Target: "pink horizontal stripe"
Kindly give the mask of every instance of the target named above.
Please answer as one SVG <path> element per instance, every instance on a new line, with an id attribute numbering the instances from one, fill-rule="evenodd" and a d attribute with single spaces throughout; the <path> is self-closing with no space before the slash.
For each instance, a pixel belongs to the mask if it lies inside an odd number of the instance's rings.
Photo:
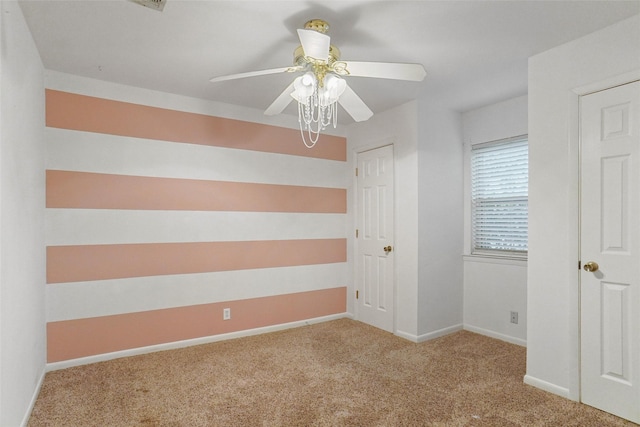
<path id="1" fill-rule="evenodd" d="M 52 170 L 46 170 L 46 207 L 51 208 L 124 209 L 143 210 L 187 210 L 212 211 L 288 212 L 309 213 L 346 213 L 346 189 L 284 185 L 232 182 L 135 176 Z"/>
<path id="2" fill-rule="evenodd" d="M 312 149 L 307 149 L 302 142 L 299 130 L 266 125 L 148 106 L 46 89 L 46 125 L 50 127 L 99 133 L 167 141 L 294 155 L 342 161 L 346 161 L 346 138 L 322 134 L 317 145 Z"/>
<path id="3" fill-rule="evenodd" d="M 346 262 L 346 239 L 311 239 L 307 240 L 290 240 L 165 243 L 93 245 L 53 246 L 47 247 L 47 283 L 55 283 L 85 281 L 150 276 L 224 271 Z"/>
<path id="4" fill-rule="evenodd" d="M 47 323 L 47 361 L 50 363 L 136 348 L 265 327 L 346 312 L 346 287 L 339 287 L 330 289 L 220 303 L 216 303 L 81 319 Z M 223 308 L 231 308 L 231 320 L 222 321 Z"/>

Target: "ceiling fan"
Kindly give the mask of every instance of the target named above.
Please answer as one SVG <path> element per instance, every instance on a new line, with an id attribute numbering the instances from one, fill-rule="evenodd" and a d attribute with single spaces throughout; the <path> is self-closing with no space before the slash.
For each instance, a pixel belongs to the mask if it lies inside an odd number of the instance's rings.
<path id="1" fill-rule="evenodd" d="M 354 91 L 349 87 L 343 77 L 351 76 L 414 81 L 422 81 L 427 73 L 421 64 L 347 61 L 340 60 L 340 49 L 330 44 L 330 37 L 326 34 L 330 25 L 322 19 L 314 19 L 307 22 L 303 29 L 297 30 L 301 45 L 294 52 L 294 60 L 292 66 L 215 77 L 209 80 L 214 83 L 229 80 L 287 72 L 292 73 L 301 73 L 275 100 L 265 111 L 265 115 L 278 115 L 294 100 L 298 102 L 299 120 L 303 141 L 309 149 L 316 143 L 320 132 L 332 123 L 335 128 L 337 121 L 337 104 L 341 105 L 348 114 L 357 122 L 368 120 L 374 114 Z M 305 137 L 305 129 L 308 133 L 309 141 Z"/>

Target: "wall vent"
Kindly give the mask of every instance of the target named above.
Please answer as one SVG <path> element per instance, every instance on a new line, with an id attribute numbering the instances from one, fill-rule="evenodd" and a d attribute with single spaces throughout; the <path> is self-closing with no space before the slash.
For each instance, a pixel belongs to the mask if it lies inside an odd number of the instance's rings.
<path id="1" fill-rule="evenodd" d="M 158 11 L 162 11 L 164 7 L 167 0 L 129 0 L 133 2 Z"/>

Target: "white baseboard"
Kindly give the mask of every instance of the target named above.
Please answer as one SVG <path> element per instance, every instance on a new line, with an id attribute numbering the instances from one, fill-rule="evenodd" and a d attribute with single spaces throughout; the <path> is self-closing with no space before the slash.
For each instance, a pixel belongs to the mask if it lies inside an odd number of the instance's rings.
<path id="1" fill-rule="evenodd" d="M 459 324 L 424 334 L 417 337 L 417 342 L 423 342 L 444 336 L 459 331 L 463 329 L 463 324 Z"/>
<path id="2" fill-rule="evenodd" d="M 471 325 L 465 324 L 463 329 L 465 330 L 483 335 L 525 347 L 527 346 L 526 340 L 499 333 L 489 330 L 477 327 Z"/>
<path id="3" fill-rule="evenodd" d="M 43 369 L 39 377 L 37 384 L 35 388 L 31 399 L 29 405 L 22 421 L 20 424 L 21 427 L 26 427 L 28 423 L 39 394 L 46 374 L 46 369 Z"/>
<path id="4" fill-rule="evenodd" d="M 416 343 L 424 342 L 433 339 L 453 333 L 459 331 L 463 329 L 463 325 L 459 324 L 445 328 L 425 334 L 419 336 L 401 331 L 396 331 L 395 335 L 406 339 Z"/>
<path id="5" fill-rule="evenodd" d="M 409 340 L 409 341 L 417 343 L 417 336 L 412 334 L 407 333 L 402 331 L 397 330 L 394 335 L 398 336 L 405 339 Z"/>
<path id="6" fill-rule="evenodd" d="M 346 313 L 337 314 L 288 323 L 217 335 L 173 342 L 131 349 L 74 359 L 57 362 L 49 363 L 45 366 L 47 372 L 110 360 L 161 351 L 181 348 L 232 339 L 256 335 L 288 329 L 344 318 L 353 318 L 352 314 Z"/>
<path id="7" fill-rule="evenodd" d="M 529 375 L 524 375 L 524 383 L 565 398 L 570 399 L 569 389 L 562 387 L 556 385 L 540 379 L 533 377 Z"/>

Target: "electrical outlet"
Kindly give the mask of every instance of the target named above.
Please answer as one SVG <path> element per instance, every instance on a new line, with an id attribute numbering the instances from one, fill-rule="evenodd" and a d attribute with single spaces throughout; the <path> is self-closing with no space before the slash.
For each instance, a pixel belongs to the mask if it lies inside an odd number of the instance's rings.
<path id="1" fill-rule="evenodd" d="M 224 308 L 223 311 L 223 320 L 230 320 L 231 318 L 231 309 L 229 308 Z"/>
<path id="2" fill-rule="evenodd" d="M 510 322 L 514 324 L 518 324 L 518 312 L 512 311 L 510 313 Z"/>

